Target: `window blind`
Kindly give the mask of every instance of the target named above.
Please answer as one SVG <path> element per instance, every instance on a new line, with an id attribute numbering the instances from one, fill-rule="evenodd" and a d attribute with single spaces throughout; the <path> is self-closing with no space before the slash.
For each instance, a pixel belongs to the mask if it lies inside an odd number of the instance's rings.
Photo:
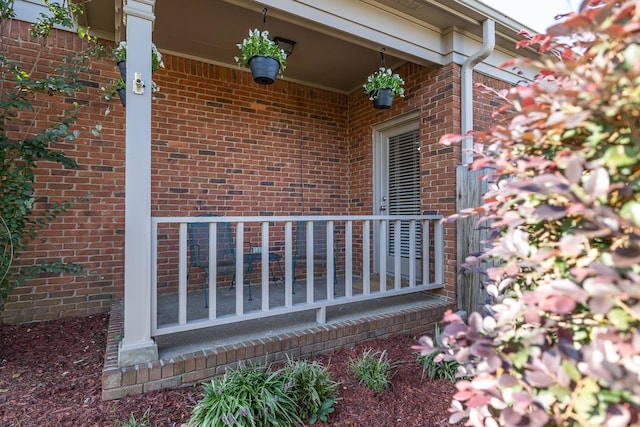
<path id="1" fill-rule="evenodd" d="M 388 208 L 390 215 L 420 215 L 420 156 L 419 131 L 416 130 L 389 138 L 388 171 L 389 169 Z M 401 257 L 409 257 L 409 223 L 404 221 L 401 225 Z M 389 255 L 393 257 L 395 244 L 393 232 L 393 226 L 389 226 Z M 420 230 L 418 226 L 416 238 L 416 254 L 419 259 L 421 238 Z"/>

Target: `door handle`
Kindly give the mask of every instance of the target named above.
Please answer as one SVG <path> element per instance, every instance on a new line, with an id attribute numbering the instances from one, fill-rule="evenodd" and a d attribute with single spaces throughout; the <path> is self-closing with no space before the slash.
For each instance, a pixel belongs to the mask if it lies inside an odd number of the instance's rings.
<path id="1" fill-rule="evenodd" d="M 385 205 L 381 205 L 380 208 L 381 211 L 385 211 L 387 209 Z"/>

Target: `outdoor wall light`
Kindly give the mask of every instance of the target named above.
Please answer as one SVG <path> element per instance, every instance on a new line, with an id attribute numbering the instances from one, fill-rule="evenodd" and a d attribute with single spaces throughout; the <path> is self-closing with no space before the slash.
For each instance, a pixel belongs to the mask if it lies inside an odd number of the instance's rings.
<path id="1" fill-rule="evenodd" d="M 272 40 L 286 53 L 287 57 L 291 55 L 295 46 L 296 42 L 291 40 L 280 37 L 276 37 Z"/>

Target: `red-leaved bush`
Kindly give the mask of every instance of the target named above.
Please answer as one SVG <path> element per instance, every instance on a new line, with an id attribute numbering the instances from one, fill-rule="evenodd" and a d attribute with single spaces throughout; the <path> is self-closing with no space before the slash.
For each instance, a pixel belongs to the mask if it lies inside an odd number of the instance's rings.
<path id="1" fill-rule="evenodd" d="M 423 336 L 418 347 L 424 354 L 439 351 L 445 359 L 460 361 L 464 375 L 473 375 L 471 380 L 459 380 L 452 404 L 452 423 L 465 419 L 470 426 L 623 426 L 640 424 L 640 146 L 640 0 L 584 0 L 579 12 L 570 15 L 542 35 L 530 36 L 521 45 L 539 47 L 545 59 L 525 63 L 540 70 L 534 82 L 495 93 L 506 105 L 495 112 L 504 124 L 473 135 L 478 149 L 471 169 L 487 169 L 491 189 L 484 195 L 482 206 L 463 212 L 458 216 L 478 216 L 478 221 L 492 230 L 488 248 L 480 256 L 468 260 L 469 264 L 489 261 L 487 289 L 492 297 L 488 317 L 473 312 L 466 323 L 456 314 L 448 313 L 444 319 L 446 325 L 437 344 Z M 444 143 L 455 139 L 446 135 Z M 523 59 L 507 66 L 522 64 Z"/>

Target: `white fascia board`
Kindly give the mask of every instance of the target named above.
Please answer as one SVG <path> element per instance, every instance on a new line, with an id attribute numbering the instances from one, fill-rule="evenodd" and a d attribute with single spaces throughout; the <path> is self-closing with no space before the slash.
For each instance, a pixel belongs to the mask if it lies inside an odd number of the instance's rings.
<path id="1" fill-rule="evenodd" d="M 14 4 L 15 18 L 27 22 L 34 23 L 38 21 L 42 14 L 47 15 L 51 15 L 51 13 L 45 4 L 43 0 L 15 0 Z M 54 28 L 69 31 L 75 31 L 75 28 L 71 29 L 63 26 L 55 25 Z"/>
<path id="2" fill-rule="evenodd" d="M 516 57 L 509 51 L 497 46 L 487 58 L 474 68 L 478 71 L 501 80 L 515 84 L 524 80 L 532 80 L 538 72 L 532 67 L 526 67 L 516 70 L 512 66 L 501 68 L 501 65 Z M 447 61 L 462 65 L 469 56 L 481 49 L 483 42 L 472 35 L 453 29 L 444 36 L 444 44 L 447 52 L 446 57 Z"/>
<path id="3" fill-rule="evenodd" d="M 42 0 L 16 0 L 14 3 L 14 8 L 16 19 L 28 22 L 35 23 L 41 14 L 50 15 L 50 12 Z"/>
<path id="4" fill-rule="evenodd" d="M 292 15 L 320 24 L 328 29 L 327 33 L 335 37 L 341 36 L 329 30 L 334 29 L 341 33 L 353 35 L 359 39 L 361 44 L 375 48 L 385 48 L 389 53 L 400 58 L 423 64 L 429 63 L 444 64 L 443 55 L 442 34 L 436 29 L 411 19 L 407 16 L 367 4 L 361 1 L 345 0 L 260 0 L 261 5 L 285 11 Z M 348 37 L 349 42 L 359 42 Z"/>
<path id="5" fill-rule="evenodd" d="M 504 13 L 487 5 L 481 1 L 475 0 L 453 0 L 454 2 L 494 20 L 498 23 L 506 28 L 515 35 L 521 30 L 525 30 L 533 34 L 538 32 L 524 24 L 510 17 Z M 530 5 L 530 7 L 535 7 L 535 5 Z"/>

